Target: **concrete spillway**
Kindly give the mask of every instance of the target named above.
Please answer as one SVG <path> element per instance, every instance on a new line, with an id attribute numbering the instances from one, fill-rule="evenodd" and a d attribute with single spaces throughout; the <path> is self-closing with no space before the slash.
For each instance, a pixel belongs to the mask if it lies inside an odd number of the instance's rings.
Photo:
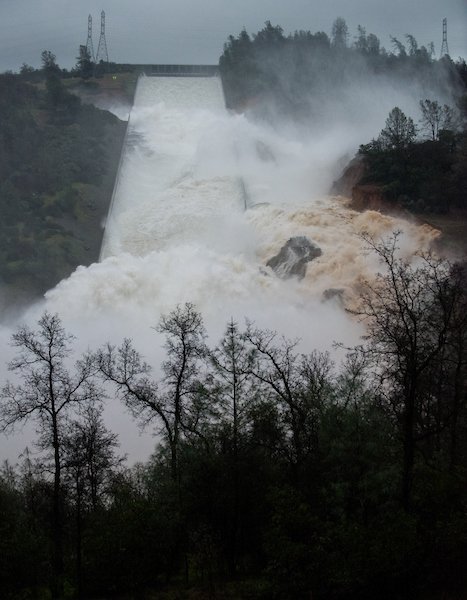
<path id="1" fill-rule="evenodd" d="M 124 252 L 142 256 L 154 250 L 165 248 L 171 244 L 205 236 L 207 228 L 211 228 L 213 221 L 244 208 L 244 189 L 232 169 L 235 151 L 228 138 L 221 140 L 219 127 L 226 115 L 221 83 L 219 77 L 141 77 L 138 83 L 106 226 L 101 252 L 101 260 Z"/>

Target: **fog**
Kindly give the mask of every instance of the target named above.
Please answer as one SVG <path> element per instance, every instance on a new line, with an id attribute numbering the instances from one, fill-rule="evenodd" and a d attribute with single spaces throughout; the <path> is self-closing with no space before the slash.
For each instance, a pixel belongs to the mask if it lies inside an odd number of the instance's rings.
<path id="1" fill-rule="evenodd" d="M 34 325 L 44 310 L 59 313 L 67 330 L 76 335 L 76 354 L 97 348 L 108 341 L 117 344 L 126 336 L 153 366 L 156 378 L 165 342 L 154 329 L 161 317 L 183 302 L 193 302 L 204 318 L 211 346 L 216 344 L 231 317 L 243 327 L 246 317 L 261 327 L 273 329 L 291 338 L 301 338 L 301 351 L 329 350 L 337 362 L 343 355 L 333 347 L 335 341 L 351 346 L 358 343 L 365 328 L 344 310 L 355 306 L 361 282 L 379 270 L 376 258 L 367 252 L 360 236 L 365 231 L 380 239 L 401 229 L 401 253 L 407 257 L 427 248 L 439 233 L 427 227 L 371 211 L 359 213 L 349 209 L 347 199 L 327 195 L 334 179 L 361 144 L 377 136 L 390 109 L 396 104 L 409 114 L 416 115 L 419 100 L 427 91 L 422 84 L 407 86 L 402 79 L 368 78 L 362 72 L 358 78 L 350 78 L 337 94 L 325 96 L 326 87 L 315 88 L 310 104 L 318 108 L 307 123 L 281 116 L 276 106 L 270 105 L 266 120 L 226 111 L 219 78 L 140 78 L 111 211 L 107 222 L 100 263 L 78 269 L 46 294 L 44 300 L 2 326 L 0 333 L 5 361 L 11 353 L 7 341 L 18 322 Z M 280 280 L 266 264 L 291 236 L 306 236 L 322 249 L 322 256 L 309 263 L 305 279 Z M 129 453 L 131 462 L 147 457 L 156 444 L 150 429 L 140 437 L 137 427 L 109 392 L 106 414 L 108 427 L 120 434 L 122 452 Z M 22 434 L 0 440 L 3 455 L 14 461 L 26 444 L 31 445 L 34 429 L 28 426 Z M 323 293 L 330 288 L 342 290 L 342 300 L 323 301 Z M 0 367 L 2 382 L 8 377 L 4 361 Z"/>

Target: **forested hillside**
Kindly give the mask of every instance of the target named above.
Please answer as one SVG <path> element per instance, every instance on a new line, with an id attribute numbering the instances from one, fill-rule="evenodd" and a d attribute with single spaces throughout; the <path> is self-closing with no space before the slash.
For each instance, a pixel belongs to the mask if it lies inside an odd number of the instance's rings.
<path id="1" fill-rule="evenodd" d="M 81 103 L 79 99 L 66 91 L 58 68 L 53 60 L 41 72 L 0 75 L 0 209 L 2 216 L 0 224 L 0 282 L 3 293 L 12 298 L 36 297 L 65 277 L 79 264 L 89 264 L 97 259 L 102 235 L 102 224 L 109 203 L 125 128 L 125 124 L 109 113 Z M 35 79 L 37 83 L 31 83 L 27 79 Z"/>
<path id="2" fill-rule="evenodd" d="M 262 30 L 250 36 L 244 29 L 237 37 L 230 36 L 220 60 L 220 66 L 228 107 L 240 109 L 249 107 L 265 114 L 272 109 L 280 109 L 282 113 L 298 119 L 313 118 L 322 113 L 323 106 L 352 85 L 356 94 L 362 81 L 373 81 L 375 86 L 385 81 L 413 86 L 417 83 L 435 88 L 446 87 L 456 89 L 466 77 L 466 70 L 464 61 L 454 63 L 447 55 L 440 60 L 435 60 L 433 48 L 419 45 L 413 36 L 408 35 L 406 44 L 392 37 L 394 52 L 389 52 L 382 47 L 378 38 L 360 26 L 356 35 L 351 36 L 344 19 L 338 18 L 334 23 L 331 38 L 324 32 L 297 31 L 286 36 L 282 28 L 267 22 Z"/>
<path id="3" fill-rule="evenodd" d="M 331 129 L 344 107 L 344 113 L 351 116 L 354 105 L 365 100 L 361 94 L 372 96 L 382 85 L 388 94 L 391 90 L 420 91 L 418 114 L 405 115 L 395 106 L 411 126 L 404 125 L 392 115 L 386 123 L 381 122 L 382 135 L 375 141 L 361 140 L 361 156 L 364 160 L 364 167 L 354 184 L 367 185 L 378 186 L 380 194 L 394 206 L 416 212 L 446 213 L 453 209 L 466 209 L 467 167 L 466 135 L 467 67 L 464 60 L 452 61 L 447 55 L 437 61 L 432 45 L 420 46 L 413 36 L 406 35 L 404 42 L 392 37 L 393 52 L 385 50 L 376 36 L 359 27 L 356 35 L 351 36 L 344 19 L 338 18 L 334 23 L 331 38 L 324 32 L 297 31 L 287 36 L 280 27 L 267 22 L 262 30 L 251 36 L 244 30 L 236 37 L 231 35 L 219 60 L 228 107 L 240 110 L 246 109 L 255 116 L 267 119 L 276 124 L 288 119 L 314 134 L 317 128 Z M 445 104 L 439 97 L 451 97 L 451 105 Z M 393 136 L 394 127 L 402 129 Z"/>
<path id="4" fill-rule="evenodd" d="M 421 125 L 417 129 L 411 116 L 407 116 L 396 106 L 389 115 L 379 137 L 367 144 L 361 146 L 360 153 L 364 160 L 364 168 L 362 176 L 356 185 L 363 186 L 369 184 L 379 186 L 382 196 L 395 206 L 405 208 L 417 213 L 433 212 L 440 213 L 467 209 L 467 94 L 459 103 L 460 110 L 454 118 L 452 110 L 447 105 L 441 106 L 438 102 L 427 100 L 420 102 L 421 112 Z"/>

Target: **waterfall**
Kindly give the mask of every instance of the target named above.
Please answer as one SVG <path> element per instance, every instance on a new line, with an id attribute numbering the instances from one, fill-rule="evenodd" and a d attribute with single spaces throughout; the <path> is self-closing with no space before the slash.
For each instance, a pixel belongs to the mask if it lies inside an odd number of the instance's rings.
<path id="1" fill-rule="evenodd" d="M 47 306 L 66 316 L 99 321 L 101 330 L 105 321 L 120 323 L 118 328 L 109 324 L 111 335 L 133 335 L 125 326 L 148 328 L 158 322 L 160 314 L 172 310 L 178 303 L 193 302 L 212 324 L 217 335 L 232 316 L 242 322 L 245 317 L 258 320 L 259 324 L 305 338 L 314 346 L 330 348 L 334 340 L 359 331 L 335 302 L 323 302 L 327 288 L 343 289 L 346 302 L 352 304 L 361 278 L 370 276 L 377 265 L 365 254 L 358 234 L 367 231 L 381 237 L 396 229 L 404 230 L 407 253 L 430 242 L 434 232 L 376 212 L 358 213 L 347 208 L 345 199 L 324 196 L 334 173 L 328 168 L 330 140 L 310 139 L 248 120 L 244 115 L 228 114 L 224 106 L 221 83 L 218 77 L 142 77 L 138 84 L 105 233 L 100 263 L 80 268 L 46 295 Z M 303 235 L 321 248 L 323 254 L 308 264 L 305 279 L 281 281 L 266 264 L 289 238 Z M 246 192 L 249 207 L 245 210 Z"/>
<path id="2" fill-rule="evenodd" d="M 426 248 L 436 234 L 433 230 L 372 211 L 359 213 L 349 209 L 345 198 L 325 196 L 336 173 L 335 162 L 361 141 L 362 132 L 356 127 L 354 135 L 343 139 L 332 130 L 314 137 L 289 127 L 273 126 L 249 120 L 245 115 L 229 114 L 224 107 L 221 83 L 217 77 L 143 77 L 139 80 L 106 227 L 100 261 L 88 267 L 81 267 L 47 293 L 44 302 L 32 308 L 23 319 L 33 324 L 44 309 L 59 313 L 67 330 L 77 335 L 77 351 L 98 347 L 108 341 L 118 345 L 125 336 L 133 339 L 136 347 L 156 369 L 163 357 L 162 341 L 154 330 L 162 314 L 170 312 L 178 304 L 191 301 L 204 317 L 212 345 L 217 342 L 231 317 L 242 326 L 246 317 L 261 327 L 276 330 L 291 338 L 301 338 L 303 351 L 332 350 L 334 340 L 350 346 L 358 342 L 364 326 L 349 317 L 342 305 L 353 307 L 362 279 L 370 277 L 378 267 L 375 258 L 366 254 L 359 233 L 368 232 L 379 238 L 402 229 L 402 251 L 409 255 L 419 248 Z M 321 249 L 321 254 L 307 264 L 305 277 L 281 280 L 267 264 L 291 237 L 303 236 Z M 133 457 L 144 456 L 153 446 L 153 439 L 146 440 L 144 451 L 126 416 L 113 403 L 109 420 L 111 428 L 122 434 L 122 445 Z M 328 291 L 341 290 L 338 296 Z"/>

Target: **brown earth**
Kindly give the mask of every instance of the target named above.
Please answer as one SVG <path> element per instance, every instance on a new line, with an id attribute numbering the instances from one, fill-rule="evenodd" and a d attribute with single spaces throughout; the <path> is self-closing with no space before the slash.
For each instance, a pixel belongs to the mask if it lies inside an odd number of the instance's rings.
<path id="1" fill-rule="evenodd" d="M 467 211 L 453 210 L 448 214 L 421 213 L 413 214 L 399 204 L 386 200 L 381 187 L 377 184 L 359 184 L 365 173 L 365 166 L 363 157 L 357 155 L 344 170 L 341 176 L 332 186 L 331 193 L 349 198 L 349 207 L 360 212 L 367 210 L 375 210 L 385 214 L 405 218 L 423 224 L 427 224 L 441 231 L 441 235 L 434 244 L 434 248 L 440 255 L 458 260 L 465 260 L 467 256 Z"/>

